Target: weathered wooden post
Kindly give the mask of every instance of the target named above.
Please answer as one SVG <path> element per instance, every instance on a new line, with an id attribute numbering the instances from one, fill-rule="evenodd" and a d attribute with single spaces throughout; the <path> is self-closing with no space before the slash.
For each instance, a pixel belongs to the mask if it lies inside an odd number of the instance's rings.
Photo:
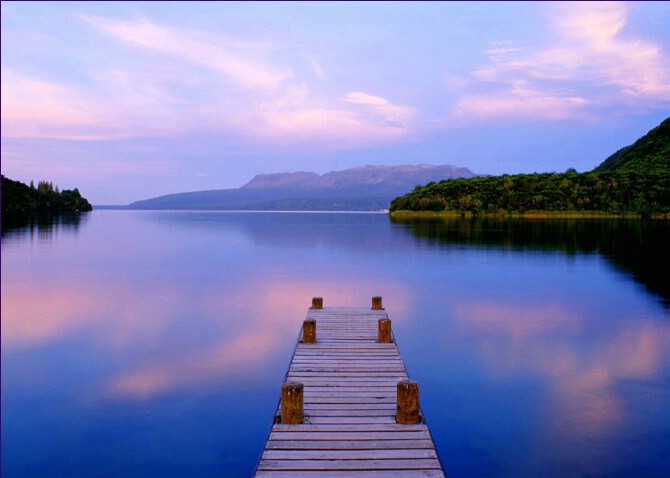
<path id="1" fill-rule="evenodd" d="M 312 309 L 323 309 L 323 299 L 320 297 L 313 297 L 312 302 Z"/>
<path id="2" fill-rule="evenodd" d="M 303 322 L 303 343 L 310 344 L 316 343 L 316 320 L 312 319 L 308 319 Z"/>
<path id="3" fill-rule="evenodd" d="M 387 318 L 383 319 L 379 319 L 378 324 L 378 343 L 392 343 L 391 336 L 391 320 Z"/>
<path id="4" fill-rule="evenodd" d="M 404 380 L 397 383 L 397 407 L 396 422 L 403 424 L 416 424 L 420 423 L 419 408 L 419 390 L 417 382 L 410 380 Z"/>
<path id="5" fill-rule="evenodd" d="M 284 424 L 301 424 L 304 419 L 303 396 L 304 387 L 302 383 L 292 382 L 287 382 L 282 385 L 282 400 L 281 423 Z"/>
<path id="6" fill-rule="evenodd" d="M 383 310 L 382 303 L 382 297 L 380 296 L 374 296 L 376 297 L 372 297 L 372 310 Z"/>

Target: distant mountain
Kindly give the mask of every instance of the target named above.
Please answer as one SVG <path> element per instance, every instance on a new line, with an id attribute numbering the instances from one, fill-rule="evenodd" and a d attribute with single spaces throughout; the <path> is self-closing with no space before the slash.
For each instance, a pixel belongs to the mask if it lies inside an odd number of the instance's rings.
<path id="1" fill-rule="evenodd" d="M 475 176 L 470 170 L 449 165 L 435 166 L 422 164 L 418 165 L 388 166 L 362 166 L 340 171 L 334 171 L 321 175 L 311 172 L 281 173 L 273 174 L 259 174 L 241 188 L 275 188 L 280 187 L 310 190 L 317 189 L 354 189 L 362 187 L 379 186 L 390 188 L 414 186 L 432 181 L 460 177 L 470 177 Z"/>
<path id="2" fill-rule="evenodd" d="M 670 172 L 670 118 L 668 118 L 651 130 L 644 136 L 631 145 L 622 148 L 610 156 L 602 163 L 593 170 L 597 172 L 611 171 L 624 172 L 642 172 L 646 173 L 663 172 Z"/>
<path id="3" fill-rule="evenodd" d="M 340 171 L 334 171 L 322 175 L 312 172 L 293 172 L 270 174 L 259 174 L 241 188 L 203 191 L 173 194 L 135 202 L 125 207 L 131 209 L 194 209 L 217 210 L 336 210 L 369 211 L 386 209 L 393 198 L 410 190 L 416 186 L 451 178 L 464 178 L 476 176 L 468 169 L 448 165 L 436 166 L 422 164 L 398 166 L 362 166 Z"/>

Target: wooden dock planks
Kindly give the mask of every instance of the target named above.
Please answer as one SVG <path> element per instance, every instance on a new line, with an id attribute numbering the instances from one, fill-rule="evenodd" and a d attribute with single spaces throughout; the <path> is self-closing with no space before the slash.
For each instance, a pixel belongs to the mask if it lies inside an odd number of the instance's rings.
<path id="1" fill-rule="evenodd" d="M 255 474 L 257 478 L 274 477 L 318 478 L 339 477 L 445 477 L 428 428 L 423 421 L 415 425 L 396 424 L 396 389 L 399 381 L 408 379 L 408 375 L 395 343 L 377 343 L 378 319 L 388 319 L 386 311 L 367 308 L 337 308 L 309 309 L 307 320 L 316 320 L 316 343 L 298 343 L 286 378 L 286 382 L 301 382 L 304 386 L 304 423 L 295 425 L 277 423 L 273 425 Z M 281 402 L 276 415 L 281 417 Z"/>

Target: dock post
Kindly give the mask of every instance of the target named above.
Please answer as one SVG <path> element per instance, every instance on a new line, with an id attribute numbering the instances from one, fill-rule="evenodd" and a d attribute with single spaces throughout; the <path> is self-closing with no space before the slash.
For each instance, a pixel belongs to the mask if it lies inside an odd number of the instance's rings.
<path id="1" fill-rule="evenodd" d="M 312 309 L 323 309 L 323 298 L 319 297 L 313 297 L 312 302 Z"/>
<path id="2" fill-rule="evenodd" d="M 391 319 L 379 319 L 378 324 L 378 343 L 392 343 L 391 336 Z"/>
<path id="3" fill-rule="evenodd" d="M 303 322 L 303 343 L 310 344 L 316 343 L 316 320 L 312 319 L 308 319 Z"/>
<path id="4" fill-rule="evenodd" d="M 292 382 L 287 382 L 282 385 L 282 399 L 281 422 L 283 424 L 301 424 L 304 420 L 303 397 L 303 393 L 304 387 L 302 383 Z"/>
<path id="5" fill-rule="evenodd" d="M 372 310 L 383 310 L 382 303 L 382 297 L 380 296 L 374 296 L 376 297 L 372 297 Z"/>
<path id="6" fill-rule="evenodd" d="M 407 380 L 403 380 L 397 383 L 397 407 L 396 422 L 403 424 L 416 424 L 420 423 L 419 408 L 419 390 L 417 381 Z"/>

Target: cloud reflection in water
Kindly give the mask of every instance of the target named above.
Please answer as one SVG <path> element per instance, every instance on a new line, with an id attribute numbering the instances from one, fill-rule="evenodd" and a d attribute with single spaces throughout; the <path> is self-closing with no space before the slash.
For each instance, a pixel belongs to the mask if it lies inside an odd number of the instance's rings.
<path id="1" fill-rule="evenodd" d="M 458 333 L 472 338 L 476 355 L 494 381 L 513 382 L 521 376 L 534 376 L 544 383 L 537 399 L 543 403 L 541 415 L 534 420 L 537 426 L 531 428 L 532 448 L 528 454 L 537 462 L 534 466 L 545 467 L 554 460 L 557 473 L 566 464 L 576 467 L 575 476 L 607 474 L 607 470 L 614 471 L 626 461 L 626 453 L 612 455 L 613 447 L 593 446 L 606 440 L 634 439 L 648 424 L 649 417 L 641 416 L 639 411 L 649 407 L 649 396 L 630 395 L 624 384 L 632 382 L 645 383 L 661 375 L 667 368 L 670 345 L 670 330 L 652 317 L 632 317 L 628 320 L 612 320 L 608 326 L 591 331 L 582 310 L 565 302 L 541 304 L 511 304 L 483 299 L 476 302 L 456 302 L 452 311 Z"/>

